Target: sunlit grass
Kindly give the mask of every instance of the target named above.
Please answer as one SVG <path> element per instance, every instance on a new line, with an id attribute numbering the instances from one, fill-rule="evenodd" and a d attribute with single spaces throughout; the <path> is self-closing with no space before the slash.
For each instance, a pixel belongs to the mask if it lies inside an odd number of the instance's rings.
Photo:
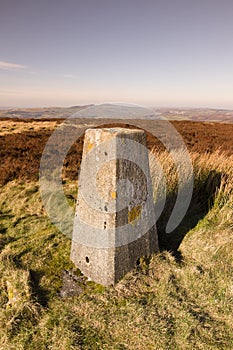
<path id="1" fill-rule="evenodd" d="M 62 270 L 75 268 L 69 259 L 70 249 L 70 241 L 52 225 L 45 212 L 41 201 L 37 182 L 10 182 L 1 187 L 0 200 L 0 273 L 1 277 L 0 286 L 0 349 L 66 349 L 217 349 L 233 349 L 233 222 L 232 218 L 233 208 L 233 159 L 217 152 L 211 155 L 191 154 L 195 174 L 194 199 L 191 206 L 195 212 L 195 225 L 191 227 L 188 216 L 183 226 L 188 228 L 179 247 L 180 259 L 171 251 L 166 250 L 152 257 L 149 262 L 142 259 L 141 265 L 128 274 L 114 287 L 104 288 L 93 283 L 87 284 L 80 296 L 61 299 L 59 293 L 62 282 Z M 177 189 L 177 177 L 173 162 L 166 153 L 159 153 L 159 158 L 167 178 L 168 193 L 175 194 Z M 63 186 L 70 205 L 74 207 L 77 190 L 77 183 L 66 181 Z M 156 194 L 157 185 L 152 163 L 152 177 Z M 206 211 L 201 215 L 202 210 Z"/>

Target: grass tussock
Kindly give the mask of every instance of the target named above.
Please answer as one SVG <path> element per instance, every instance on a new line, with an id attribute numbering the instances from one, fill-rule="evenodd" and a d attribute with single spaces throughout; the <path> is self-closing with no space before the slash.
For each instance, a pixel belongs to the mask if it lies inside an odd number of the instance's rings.
<path id="1" fill-rule="evenodd" d="M 186 234 L 194 228 L 200 228 L 206 226 L 215 226 L 215 221 L 218 227 L 222 226 L 227 229 L 232 228 L 233 218 L 233 187 L 232 183 L 233 175 L 233 156 L 227 156 L 218 151 L 211 153 L 201 154 L 194 152 L 190 154 L 193 167 L 194 183 L 193 193 L 189 208 L 185 217 L 177 229 L 169 235 L 165 233 L 166 224 L 171 214 L 176 200 L 178 189 L 178 178 L 177 171 L 172 158 L 167 152 L 160 152 L 155 149 L 152 151 L 158 158 L 161 165 L 162 165 L 167 186 L 165 208 L 157 223 L 161 247 L 172 251 L 176 251 Z M 164 195 L 160 190 L 160 180 L 157 175 L 156 169 L 157 169 L 154 157 L 150 155 L 150 163 L 155 201 L 159 201 L 161 196 Z M 188 182 L 192 174 L 187 172 L 185 176 Z"/>
<path id="2" fill-rule="evenodd" d="M 0 197 L 0 273 L 1 277 L 0 288 L 0 349 L 63 349 L 178 349 L 233 349 L 233 227 L 232 223 L 233 201 L 233 158 L 220 153 L 206 154 L 191 153 L 191 157 L 194 169 L 194 187 L 193 196 L 188 212 L 176 231 L 169 235 L 165 233 L 165 222 L 169 216 L 173 207 L 177 190 L 177 175 L 174 164 L 168 154 L 161 152 L 158 156 L 167 179 L 167 199 L 164 211 L 158 223 L 158 227 L 161 250 L 160 254 L 154 255 L 149 261 L 141 259 L 140 265 L 127 275 L 114 287 L 104 288 L 93 283 L 87 283 L 82 294 L 78 296 L 61 299 L 58 294 L 62 284 L 62 270 L 75 268 L 69 260 L 70 248 L 70 240 L 61 234 L 49 221 L 42 205 L 37 182 L 10 182 L 2 186 Z M 65 182 L 65 193 L 72 206 L 76 189 L 73 182 Z M 158 186 L 151 162 L 155 194 L 159 195 Z"/>

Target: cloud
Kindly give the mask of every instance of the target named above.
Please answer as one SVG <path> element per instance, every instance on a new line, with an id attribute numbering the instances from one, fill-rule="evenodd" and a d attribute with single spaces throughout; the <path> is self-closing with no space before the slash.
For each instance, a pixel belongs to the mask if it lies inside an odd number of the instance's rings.
<path id="1" fill-rule="evenodd" d="M 0 61 L 0 70 L 23 70 L 27 68 L 25 65 L 24 65 L 13 63 L 2 61 Z"/>

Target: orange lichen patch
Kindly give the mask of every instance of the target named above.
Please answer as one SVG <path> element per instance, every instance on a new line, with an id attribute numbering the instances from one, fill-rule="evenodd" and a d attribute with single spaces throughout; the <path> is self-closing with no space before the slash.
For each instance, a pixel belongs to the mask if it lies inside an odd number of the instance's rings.
<path id="1" fill-rule="evenodd" d="M 93 147 L 93 143 L 89 142 L 87 144 L 86 150 L 87 148 L 87 152 L 91 151 L 91 150 Z"/>
<path id="2" fill-rule="evenodd" d="M 132 224 L 136 224 L 138 219 L 139 219 L 141 214 L 142 208 L 141 204 L 140 206 L 139 204 L 138 206 L 134 207 L 129 211 L 128 212 L 128 223 Z"/>
<path id="3" fill-rule="evenodd" d="M 112 199 L 116 199 L 117 198 L 117 194 L 116 191 L 111 191 L 111 197 Z"/>

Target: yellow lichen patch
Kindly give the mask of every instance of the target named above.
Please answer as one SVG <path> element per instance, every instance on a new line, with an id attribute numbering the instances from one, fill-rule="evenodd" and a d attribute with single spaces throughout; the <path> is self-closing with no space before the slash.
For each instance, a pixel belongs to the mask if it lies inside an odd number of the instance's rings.
<path id="1" fill-rule="evenodd" d="M 88 152 L 93 148 L 93 144 L 90 142 L 88 142 L 87 145 L 87 152 Z"/>
<path id="2" fill-rule="evenodd" d="M 117 198 L 117 194 L 116 191 L 111 191 L 111 197 L 112 199 L 116 199 Z"/>
<path id="3" fill-rule="evenodd" d="M 138 219 L 140 218 L 142 208 L 141 205 L 137 205 L 139 206 L 134 207 L 129 211 L 128 212 L 128 223 L 132 224 L 136 224 Z"/>

